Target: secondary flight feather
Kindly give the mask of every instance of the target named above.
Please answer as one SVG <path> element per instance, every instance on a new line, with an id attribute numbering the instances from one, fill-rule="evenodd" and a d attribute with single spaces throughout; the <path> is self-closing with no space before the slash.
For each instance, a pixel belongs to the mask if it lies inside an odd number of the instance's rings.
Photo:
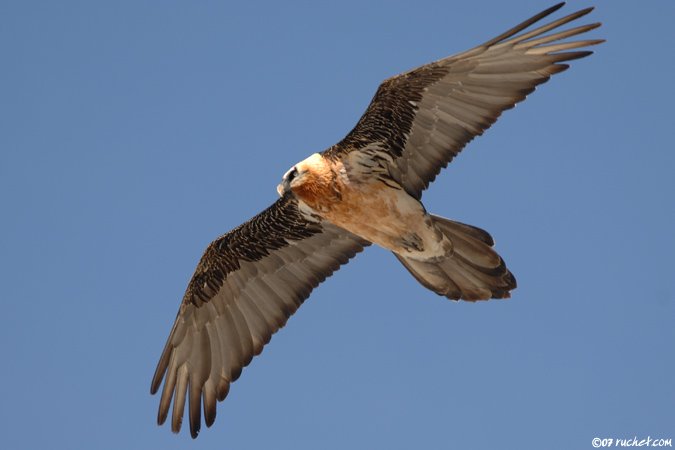
<path id="1" fill-rule="evenodd" d="M 165 423 L 171 409 L 171 428 L 175 433 L 180 430 L 187 401 L 191 436 L 198 436 L 203 416 L 207 427 L 215 422 L 217 401 L 222 401 L 242 370 L 286 322 L 318 284 L 370 244 L 376 244 L 392 251 L 414 278 L 431 291 L 451 299 L 472 301 L 509 297 L 517 282 L 493 247 L 491 235 L 479 228 L 429 214 L 421 202 L 422 193 L 440 172 L 474 137 L 481 134 L 501 115 L 553 75 L 568 68 L 565 62 L 588 56 L 593 52 L 581 49 L 604 41 L 592 39 L 573 41 L 567 39 L 601 26 L 595 23 L 558 30 L 592 11 L 590 7 L 529 30 L 532 26 L 564 5 L 559 4 L 542 12 L 489 41 L 470 50 L 431 63 L 383 81 L 356 127 L 341 142 L 294 165 L 283 177 L 277 188 L 280 199 L 255 217 L 212 242 L 205 251 L 188 286 L 151 383 L 151 393 L 161 392 L 157 423 Z"/>

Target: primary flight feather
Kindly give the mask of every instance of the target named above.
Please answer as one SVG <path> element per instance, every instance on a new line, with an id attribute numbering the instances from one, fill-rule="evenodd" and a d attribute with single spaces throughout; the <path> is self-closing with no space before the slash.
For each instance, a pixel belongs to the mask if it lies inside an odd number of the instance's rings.
<path id="1" fill-rule="evenodd" d="M 225 398 L 233 381 L 319 284 L 371 242 L 390 250 L 423 286 L 449 299 L 474 301 L 509 297 L 517 282 L 493 247 L 493 240 L 486 230 L 429 214 L 420 201 L 423 190 L 468 142 L 488 128 L 504 110 L 511 108 L 552 75 L 569 68 L 564 62 L 587 56 L 592 52 L 578 49 L 603 42 L 599 40 L 564 41 L 600 26 L 599 22 L 560 31 L 556 29 L 587 14 L 593 9 L 587 8 L 526 32 L 529 27 L 562 7 L 562 3 L 540 13 L 495 38 L 468 51 L 436 61 L 383 81 L 358 124 L 341 142 L 296 164 L 284 175 L 277 189 L 281 199 L 260 214 L 209 244 L 187 288 L 152 381 L 151 393 L 157 393 L 163 381 L 157 423 L 165 423 L 172 405 L 171 426 L 174 433 L 180 430 L 187 400 L 191 437 L 199 434 L 202 410 L 207 427 L 214 423 L 217 403 Z"/>

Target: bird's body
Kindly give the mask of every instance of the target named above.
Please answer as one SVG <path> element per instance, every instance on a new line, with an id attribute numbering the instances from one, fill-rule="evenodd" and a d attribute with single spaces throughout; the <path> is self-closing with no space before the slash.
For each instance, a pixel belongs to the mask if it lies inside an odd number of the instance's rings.
<path id="1" fill-rule="evenodd" d="M 263 212 L 209 244 L 189 284 L 152 381 L 151 393 L 158 391 L 164 379 L 157 422 L 165 422 L 173 399 L 172 431 L 179 432 L 187 399 L 191 434 L 195 438 L 200 430 L 202 409 L 207 427 L 215 421 L 217 401 L 224 399 L 243 369 L 292 315 L 318 284 L 368 245 L 375 244 L 391 251 L 420 284 L 449 299 L 474 301 L 509 297 L 517 282 L 500 256 L 494 251 L 492 237 L 482 229 L 428 213 L 421 202 L 422 192 L 468 142 L 488 128 L 502 113 L 524 99 L 535 87 L 569 66 L 563 63 L 592 53 L 575 49 L 603 42 L 598 40 L 564 41 L 598 27 L 598 22 L 561 31 L 556 29 L 589 13 L 591 8 L 574 13 L 529 31 L 524 30 L 561 7 L 560 3 L 481 45 L 385 80 L 354 129 L 339 143 L 296 164 L 284 175 L 277 189 L 281 198 Z"/>
<path id="2" fill-rule="evenodd" d="M 300 173 L 307 173 L 307 181 L 290 188 L 298 201 L 299 209 L 318 216 L 373 243 L 403 256 L 424 260 L 443 257 L 452 252 L 452 245 L 433 224 L 421 202 L 411 196 L 392 179 L 384 180 L 373 175 L 374 167 L 361 165 L 357 158 L 358 153 L 352 153 L 343 161 L 334 161 L 316 153 L 295 166 Z"/>

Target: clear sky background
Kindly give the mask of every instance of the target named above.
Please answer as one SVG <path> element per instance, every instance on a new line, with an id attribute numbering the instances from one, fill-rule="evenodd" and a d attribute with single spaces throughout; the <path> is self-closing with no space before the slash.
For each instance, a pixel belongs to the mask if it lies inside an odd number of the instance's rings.
<path id="1" fill-rule="evenodd" d="M 219 408 L 217 422 L 193 443 L 185 429 L 178 437 L 155 423 L 158 398 L 149 396 L 150 380 L 189 278 L 206 244 L 274 202 L 280 176 L 295 162 L 338 141 L 356 123 L 382 79 L 483 42 L 553 3 L 546 1 L 238 2 L 78 1 L 0 1 L 0 271 L 1 293 L 0 449 L 347 449 L 588 449 L 593 438 L 675 437 L 675 160 L 673 144 L 675 1 L 596 1 L 597 9 L 584 21 L 605 23 L 588 37 L 609 39 L 594 54 L 544 85 L 465 150 L 424 194 L 429 211 L 486 228 L 520 283 L 511 300 L 471 304 L 449 302 L 422 288 L 388 252 L 371 247 L 322 285 L 247 369 Z M 569 13 L 594 3 L 573 1 L 562 10 Z"/>

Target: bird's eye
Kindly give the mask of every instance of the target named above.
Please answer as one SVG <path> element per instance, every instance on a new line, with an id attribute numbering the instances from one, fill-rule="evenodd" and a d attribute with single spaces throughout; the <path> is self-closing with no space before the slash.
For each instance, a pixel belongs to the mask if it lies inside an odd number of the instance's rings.
<path id="1" fill-rule="evenodd" d="M 296 177 L 298 173 L 296 168 L 294 167 L 289 173 L 287 177 L 288 181 L 290 182 Z"/>

